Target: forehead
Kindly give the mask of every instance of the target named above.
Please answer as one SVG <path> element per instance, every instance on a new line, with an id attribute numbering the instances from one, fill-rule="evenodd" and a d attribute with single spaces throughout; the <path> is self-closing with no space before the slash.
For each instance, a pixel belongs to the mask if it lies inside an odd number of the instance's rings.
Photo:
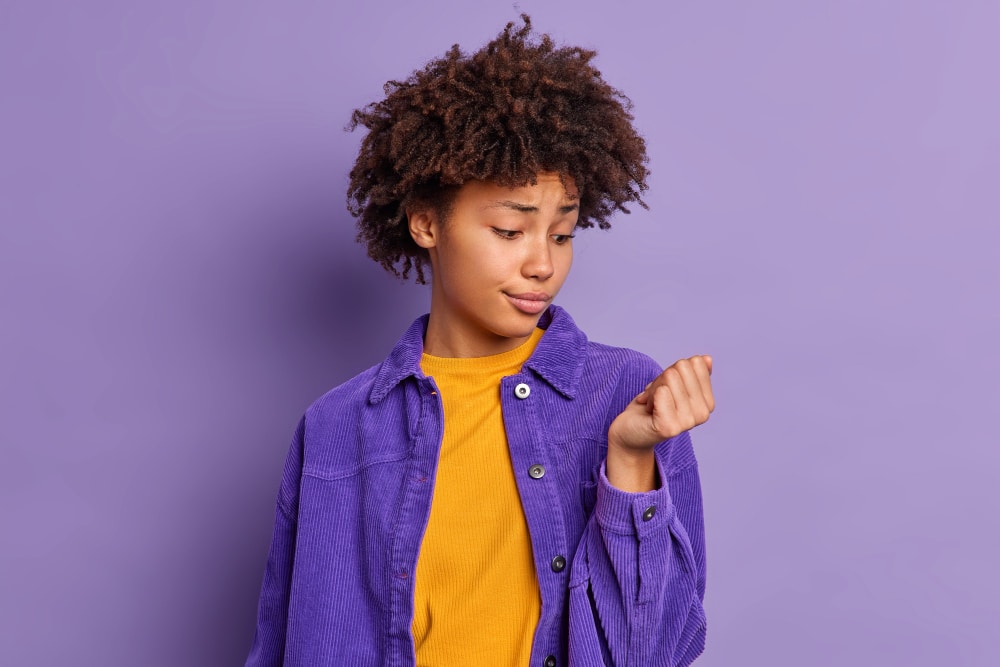
<path id="1" fill-rule="evenodd" d="M 579 199 L 578 189 L 572 177 L 553 172 L 542 172 L 536 175 L 536 182 L 514 187 L 503 186 L 489 181 L 468 181 L 459 188 L 457 199 L 467 202 L 499 200 L 522 202 L 526 204 L 543 204 L 547 202 L 559 203 L 573 202 Z"/>

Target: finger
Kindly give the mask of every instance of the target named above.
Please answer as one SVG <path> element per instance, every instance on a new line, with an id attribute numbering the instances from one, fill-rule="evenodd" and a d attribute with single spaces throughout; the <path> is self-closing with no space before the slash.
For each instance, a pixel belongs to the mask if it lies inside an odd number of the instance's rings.
<path id="1" fill-rule="evenodd" d="M 701 355 L 702 357 L 706 362 L 708 369 L 709 374 L 711 374 L 712 370 L 713 362 L 712 357 L 709 355 Z"/>
<path id="2" fill-rule="evenodd" d="M 680 374 L 683 381 L 685 390 L 690 400 L 695 402 L 699 401 L 703 401 L 701 385 L 698 379 L 698 367 L 695 365 L 702 363 L 699 357 L 695 356 L 688 359 L 684 359 L 677 362 L 675 366 Z"/>
<path id="3" fill-rule="evenodd" d="M 676 364 L 666 370 L 663 375 L 671 398 L 671 410 L 675 424 L 683 423 L 691 418 L 690 401 L 683 377 Z"/>
<path id="4" fill-rule="evenodd" d="M 707 369 L 699 359 L 686 364 L 682 364 L 679 368 L 685 383 L 687 403 L 687 409 L 692 421 L 685 423 L 688 428 L 701 424 L 708 420 L 710 413 L 707 400 L 704 396 L 701 383 L 698 376 L 701 375 L 707 378 Z"/>
<path id="5" fill-rule="evenodd" d="M 644 390 L 637 395 L 634 400 L 638 403 L 644 405 L 647 403 L 649 396 L 649 390 L 653 383 L 651 382 L 645 386 Z"/>
<path id="6" fill-rule="evenodd" d="M 648 411 L 652 412 L 652 405 L 649 401 L 657 389 L 662 386 L 667 386 L 667 379 L 668 371 L 672 373 L 676 371 L 675 367 L 676 363 L 663 371 L 647 385 L 642 394 L 642 400 L 637 401 L 641 404 L 647 404 Z"/>
<path id="7" fill-rule="evenodd" d="M 711 369 L 705 361 L 706 355 L 699 355 L 691 358 L 692 365 L 700 390 L 703 401 L 709 412 L 713 411 L 715 406 L 710 377 Z"/>
<path id="8" fill-rule="evenodd" d="M 661 438 L 673 432 L 678 422 L 678 408 L 675 398 L 672 394 L 669 385 L 659 384 L 652 395 L 651 407 L 653 429 Z"/>

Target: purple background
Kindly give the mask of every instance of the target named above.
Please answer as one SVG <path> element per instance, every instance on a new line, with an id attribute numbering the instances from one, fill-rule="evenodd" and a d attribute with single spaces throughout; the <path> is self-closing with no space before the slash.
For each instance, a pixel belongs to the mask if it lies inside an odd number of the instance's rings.
<path id="1" fill-rule="evenodd" d="M 643 349 L 665 365 L 699 352 L 714 355 L 717 411 L 694 435 L 702 469 L 709 545 L 708 647 L 698 665 L 1000 665 L 1000 545 L 996 515 L 1000 462 L 991 415 L 1000 399 L 997 314 L 1000 181 L 1000 6 L 995 2 L 618 2 L 520 0 L 540 31 L 599 50 L 598 67 L 631 97 L 652 158 L 650 210 L 616 218 L 613 230 L 581 233 L 573 273 L 559 300 L 594 339 Z M 314 397 L 381 359 L 412 318 L 427 308 L 427 289 L 397 282 L 364 256 L 343 203 L 347 172 L 360 136 L 342 131 L 352 109 L 377 98 L 386 79 L 402 77 L 455 42 L 476 49 L 518 14 L 510 3 L 404 2 L 52 2 L 4 0 L 0 5 L 0 659 L 4 665 L 240 665 L 250 642 L 281 464 L 297 418 Z"/>

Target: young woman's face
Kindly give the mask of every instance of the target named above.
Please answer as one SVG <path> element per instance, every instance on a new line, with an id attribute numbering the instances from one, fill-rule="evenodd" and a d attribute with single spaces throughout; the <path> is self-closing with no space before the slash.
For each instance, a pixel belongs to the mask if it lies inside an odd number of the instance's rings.
<path id="1" fill-rule="evenodd" d="M 557 173 L 541 173 L 536 184 L 511 189 L 484 182 L 467 182 L 456 194 L 448 220 L 442 225 L 433 213 L 410 213 L 410 230 L 417 243 L 428 250 L 432 268 L 432 293 L 431 314 L 424 351 L 435 356 L 483 356 L 507 351 L 524 342 L 563 285 L 572 263 L 572 236 L 578 217 L 578 194 L 572 179 L 567 177 L 565 189 Z"/>

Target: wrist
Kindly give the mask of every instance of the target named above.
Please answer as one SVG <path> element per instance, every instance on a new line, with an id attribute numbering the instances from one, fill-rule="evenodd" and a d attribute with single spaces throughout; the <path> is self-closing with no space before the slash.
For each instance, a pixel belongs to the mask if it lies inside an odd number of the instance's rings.
<path id="1" fill-rule="evenodd" d="M 606 465 L 606 475 L 609 482 L 615 487 L 623 491 L 637 493 L 652 491 L 660 487 L 654 448 L 631 449 L 624 447 L 617 443 L 615 439 L 609 437 Z"/>

